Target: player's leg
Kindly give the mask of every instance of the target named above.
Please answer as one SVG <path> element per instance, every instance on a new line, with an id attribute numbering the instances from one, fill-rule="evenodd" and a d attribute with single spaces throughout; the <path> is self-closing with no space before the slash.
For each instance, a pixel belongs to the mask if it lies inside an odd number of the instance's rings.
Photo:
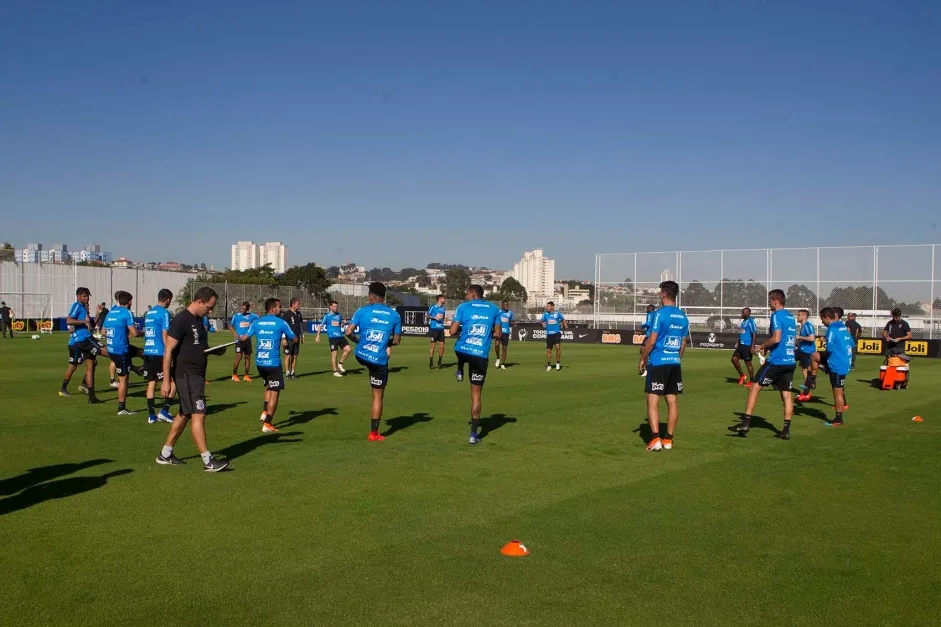
<path id="1" fill-rule="evenodd" d="M 766 365 L 759 369 L 754 379 L 754 383 L 749 389 L 744 413 L 739 424 L 729 427 L 729 430 L 743 436 L 747 435 L 750 428 L 750 422 L 754 411 L 757 405 L 759 395 L 763 388 L 770 383 L 766 375 L 769 366 Z"/>
<path id="2" fill-rule="evenodd" d="M 455 351 L 457 362 L 455 377 L 457 382 L 460 383 L 463 381 L 464 375 L 464 366 L 466 362 L 466 358 L 462 352 Z"/>
<path id="3" fill-rule="evenodd" d="M 345 339 L 342 343 L 342 353 L 339 359 L 338 368 L 342 374 L 346 371 L 343 365 L 345 361 L 351 353 L 352 349 L 348 342 Z"/>
<path id="4" fill-rule="evenodd" d="M 495 365 L 498 369 L 501 363 L 500 342 L 498 341 L 494 341 L 493 344 L 495 359 Z"/>
<path id="5" fill-rule="evenodd" d="M 552 341 L 548 335 L 546 337 L 546 370 L 549 371 L 551 370 L 551 366 L 552 350 L 553 345 Z"/>
<path id="6" fill-rule="evenodd" d="M 156 387 L 156 378 L 150 381 L 150 372 L 147 372 L 146 400 L 148 412 L 148 423 L 153 424 L 157 422 L 156 409 L 155 405 L 156 401 L 155 397 Z"/>
<path id="7" fill-rule="evenodd" d="M 95 376 L 97 368 L 97 357 L 93 355 L 85 358 L 85 386 L 89 404 L 93 404 L 101 402 L 97 397 L 95 393 Z"/>
<path id="8" fill-rule="evenodd" d="M 112 361 L 115 367 L 115 371 L 118 379 L 118 388 L 117 395 L 118 405 L 117 409 L 118 415 L 131 415 L 137 413 L 126 409 L 126 402 L 129 380 L 130 357 L 126 355 L 115 358 L 119 360 L 118 364 Z"/>
<path id="9" fill-rule="evenodd" d="M 278 408 L 280 392 L 278 389 L 265 389 L 265 396 L 266 418 L 263 422 L 262 429 L 263 432 L 276 432 L 277 430 L 273 424 L 275 415 Z"/>
<path id="10" fill-rule="evenodd" d="M 781 395 L 784 411 L 784 423 L 782 431 L 777 434 L 777 437 L 784 439 L 790 439 L 790 428 L 793 415 L 794 399 L 790 389 L 779 389 Z"/>
<path id="11" fill-rule="evenodd" d="M 750 387 L 754 380 L 755 376 L 753 365 L 753 358 L 750 345 L 746 349 L 745 364 L 747 369 L 748 375 L 748 379 L 745 385 Z"/>
<path id="12" fill-rule="evenodd" d="M 507 358 L 508 342 L 508 338 L 502 338 L 500 343 L 502 348 L 502 354 L 501 365 L 502 369 L 505 369 Z"/>
<path id="13" fill-rule="evenodd" d="M 479 432 L 482 407 L 482 385 L 471 383 L 470 387 L 471 399 L 471 427 L 469 443 L 476 444 L 480 442 Z"/>
<path id="14" fill-rule="evenodd" d="M 232 370 L 232 381 L 239 381 L 238 370 L 241 361 L 242 355 L 242 348 L 241 342 L 235 345 L 235 355 Z"/>
<path id="15" fill-rule="evenodd" d="M 668 410 L 667 433 L 664 442 L 665 445 L 668 441 L 670 446 L 664 448 L 672 448 L 672 443 L 678 419 L 678 399 L 676 394 L 667 394 L 665 398 Z"/>
<path id="16" fill-rule="evenodd" d="M 64 377 L 59 392 L 59 396 L 70 396 L 70 394 L 67 390 L 69 384 L 72 376 L 77 368 L 77 364 L 73 356 L 70 355 L 69 364 L 65 370 Z M 87 365 L 86 370 L 87 372 Z"/>
<path id="17" fill-rule="evenodd" d="M 831 424 L 835 426 L 839 426 L 843 425 L 843 413 L 847 408 L 846 404 L 844 387 L 845 383 L 845 378 L 837 374 L 831 373 L 830 380 L 833 393 L 834 403 L 835 417 Z"/>
<path id="18" fill-rule="evenodd" d="M 338 346 L 331 342 L 330 349 L 330 353 L 331 369 L 335 375 L 339 375 L 338 362 Z"/>
<path id="19" fill-rule="evenodd" d="M 556 339 L 556 362 L 555 368 L 558 372 L 561 368 L 562 346 L 561 337 Z"/>
<path id="20" fill-rule="evenodd" d="M 434 335 L 432 335 L 429 344 L 429 369 L 434 369 L 434 358 L 436 343 Z"/>
<path id="21" fill-rule="evenodd" d="M 660 396 L 651 392 L 646 392 L 646 398 L 647 416 L 648 422 L 651 432 L 651 436 L 647 448 L 648 451 L 660 451 L 662 447 L 659 430 L 660 426 L 660 417 L 659 408 Z"/>
<path id="22" fill-rule="evenodd" d="M 116 380 L 116 365 L 113 361 L 109 361 L 109 383 L 110 387 L 114 388 L 118 388 L 119 386 Z"/>
<path id="23" fill-rule="evenodd" d="M 445 339 L 444 330 L 441 330 L 439 340 L 437 367 L 440 369 L 442 365 L 443 356 L 445 352 Z"/>
<path id="24" fill-rule="evenodd" d="M 739 385 L 742 385 L 744 376 L 740 363 L 740 357 L 738 348 L 736 348 L 731 359 L 731 362 L 737 373 L 739 377 Z"/>
<path id="25" fill-rule="evenodd" d="M 250 341 L 249 339 L 248 345 L 243 353 L 244 372 L 243 381 L 252 381 L 250 373 L 252 362 L 252 357 Z"/>

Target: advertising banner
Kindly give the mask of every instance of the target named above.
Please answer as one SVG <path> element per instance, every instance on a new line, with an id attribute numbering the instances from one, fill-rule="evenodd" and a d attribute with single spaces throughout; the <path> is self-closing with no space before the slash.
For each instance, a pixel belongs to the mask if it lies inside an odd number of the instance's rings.
<path id="1" fill-rule="evenodd" d="M 545 341 L 546 337 L 546 331 L 539 323 L 523 323 L 514 325 L 512 329 L 512 340 L 517 341 Z M 600 332 L 596 330 L 579 328 L 562 330 L 562 342 L 589 343 L 599 343 Z"/>
<path id="2" fill-rule="evenodd" d="M 53 320 L 44 320 L 27 318 L 29 319 L 16 319 L 11 322 L 11 327 L 14 333 L 38 333 L 42 331 L 51 331 L 55 326 Z"/>

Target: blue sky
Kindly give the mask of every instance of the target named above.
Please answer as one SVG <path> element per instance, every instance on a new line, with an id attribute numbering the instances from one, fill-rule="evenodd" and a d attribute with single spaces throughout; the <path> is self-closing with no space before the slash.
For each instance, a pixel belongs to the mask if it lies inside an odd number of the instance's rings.
<path id="1" fill-rule="evenodd" d="M 437 261 L 508 267 L 526 250 L 541 245 L 557 263 L 557 275 L 591 278 L 595 252 L 782 246 L 939 242 L 941 183 L 941 3 L 932 1 L 806 0 L 425 2 L 90 1 L 0 0 L 0 240 L 81 245 L 94 241 L 131 258 L 229 264 L 229 246 L 238 239 L 281 240 L 290 246 L 289 262 L 401 267 Z"/>

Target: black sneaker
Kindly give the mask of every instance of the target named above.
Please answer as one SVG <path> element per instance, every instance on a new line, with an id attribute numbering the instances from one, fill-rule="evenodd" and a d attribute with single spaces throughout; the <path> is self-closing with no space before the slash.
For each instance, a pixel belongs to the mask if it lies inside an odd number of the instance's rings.
<path id="1" fill-rule="evenodd" d="M 156 459 L 156 463 L 163 465 L 185 465 L 186 462 L 178 458 L 172 453 L 169 456 L 165 457 L 161 454 L 158 455 Z"/>
<path id="2" fill-rule="evenodd" d="M 226 468 L 229 464 L 228 460 L 220 460 L 213 457 L 209 462 L 204 464 L 204 471 L 209 472 L 217 472 L 222 470 Z"/>
<path id="3" fill-rule="evenodd" d="M 728 427 L 729 431 L 737 434 L 743 437 L 747 436 L 750 428 L 742 423 L 739 424 Z"/>
<path id="4" fill-rule="evenodd" d="M 844 423 L 843 418 L 837 418 L 839 419 L 835 419 L 830 423 L 831 425 L 832 426 L 843 426 Z"/>
<path id="5" fill-rule="evenodd" d="M 791 438 L 789 430 L 785 430 L 776 434 L 775 437 L 776 437 L 783 440 L 788 440 Z"/>
<path id="6" fill-rule="evenodd" d="M 435 367 L 433 363 L 429 363 L 429 369 L 434 371 Z"/>
<path id="7" fill-rule="evenodd" d="M 95 396 L 89 396 L 88 400 L 88 404 L 100 404 L 105 402 Z"/>

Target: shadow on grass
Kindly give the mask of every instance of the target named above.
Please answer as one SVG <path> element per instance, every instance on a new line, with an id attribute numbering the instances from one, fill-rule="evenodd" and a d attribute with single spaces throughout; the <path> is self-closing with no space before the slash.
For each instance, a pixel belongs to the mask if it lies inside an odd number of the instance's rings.
<path id="1" fill-rule="evenodd" d="M 636 429 L 631 432 L 640 434 L 638 435 L 646 445 L 653 438 L 653 433 L 648 421 L 645 421 L 640 423 Z M 661 422 L 659 425 L 659 434 L 667 434 L 667 423 Z"/>
<path id="2" fill-rule="evenodd" d="M 281 428 L 305 424 L 323 415 L 337 415 L 336 408 L 325 408 L 320 410 L 313 410 L 296 413 L 292 412 L 287 419 L 277 424 Z"/>
<path id="3" fill-rule="evenodd" d="M 752 415 L 749 426 L 750 430 L 761 429 L 765 429 L 771 431 L 776 435 L 780 432 L 774 425 L 760 416 Z M 743 419 L 745 414 L 742 412 L 735 412 L 735 415 L 739 418 L 739 422 Z M 731 437 L 744 437 L 735 432 L 727 434 Z M 729 428 L 731 431 L 732 427 Z"/>
<path id="4" fill-rule="evenodd" d="M 0 480 L 0 496 L 7 496 L 38 484 L 94 466 L 114 462 L 109 459 L 94 459 L 82 462 L 50 465 L 30 469 L 17 476 Z"/>
<path id="5" fill-rule="evenodd" d="M 303 373 L 295 376 L 299 378 L 314 376 L 317 376 L 325 374 L 331 374 L 334 372 L 331 370 L 319 370 L 321 371 L 316 371 Z"/>
<path id="6" fill-rule="evenodd" d="M 455 367 L 457 365 L 456 362 L 445 362 L 447 363 L 443 363 L 439 366 L 437 366 L 437 368 L 442 369 L 447 369 Z"/>
<path id="7" fill-rule="evenodd" d="M 733 383 L 737 385 L 739 381 L 739 378 L 735 377 L 727 377 L 725 378 L 727 383 Z"/>
<path id="8" fill-rule="evenodd" d="M 226 447 L 217 451 L 213 451 L 213 455 L 231 461 L 252 452 L 260 447 L 273 444 L 291 443 L 302 442 L 300 438 L 292 437 L 301 435 L 301 432 L 296 432 L 265 434 Z M 195 459 L 201 456 L 195 455 L 185 459 Z"/>
<path id="9" fill-rule="evenodd" d="M 384 436 L 389 436 L 394 433 L 412 426 L 419 423 L 424 423 L 433 420 L 433 417 L 423 412 L 418 412 L 412 415 L 405 415 L 392 418 L 385 421 L 386 429 L 382 434 Z"/>
<path id="10" fill-rule="evenodd" d="M 793 412 L 795 416 L 808 416 L 825 421 L 829 421 L 824 411 L 817 409 L 804 406 L 796 406 Z"/>
<path id="11" fill-rule="evenodd" d="M 508 416 L 502 413 L 498 413 L 487 417 L 481 417 L 480 422 L 480 429 L 477 436 L 482 440 L 492 432 L 504 426 L 504 425 L 517 422 L 517 418 Z"/>
<path id="12" fill-rule="evenodd" d="M 46 501 L 70 497 L 105 486 L 109 479 L 131 473 L 133 469 L 121 469 L 98 476 L 90 477 L 73 477 L 58 479 L 32 486 L 13 496 L 0 500 L 0 516 L 30 507 Z"/>
<path id="13" fill-rule="evenodd" d="M 409 369 L 408 368 L 408 366 L 399 366 L 395 367 L 389 368 L 389 372 L 391 373 L 395 373 Z"/>
<path id="14" fill-rule="evenodd" d="M 236 407 L 240 405 L 247 404 L 247 401 L 238 401 L 232 403 L 210 404 L 207 403 L 207 415 L 214 415 Z"/>

